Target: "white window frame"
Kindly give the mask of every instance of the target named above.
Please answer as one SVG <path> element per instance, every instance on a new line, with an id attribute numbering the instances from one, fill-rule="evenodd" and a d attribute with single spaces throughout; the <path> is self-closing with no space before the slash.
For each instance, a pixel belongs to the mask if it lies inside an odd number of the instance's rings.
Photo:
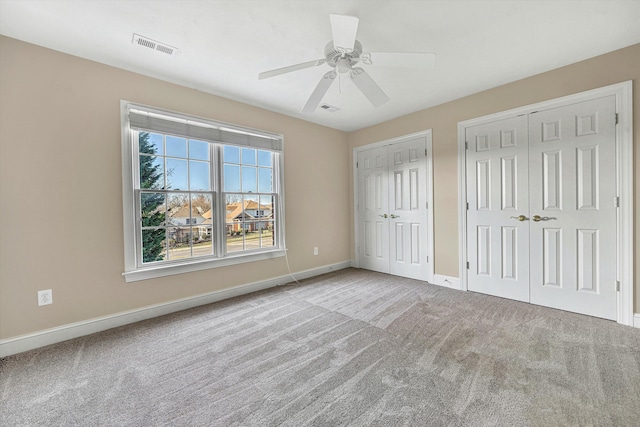
<path id="1" fill-rule="evenodd" d="M 123 221 L 125 270 L 122 274 L 127 282 L 142 280 L 225 266 L 257 261 L 285 256 L 286 252 L 285 237 L 284 172 L 284 144 L 283 135 L 215 121 L 208 119 L 155 108 L 121 100 L 123 197 Z M 151 122 L 155 117 L 168 118 L 203 131 L 211 130 L 216 139 L 207 138 L 211 142 L 220 144 L 254 148 L 264 148 L 269 145 L 268 149 L 277 153 L 274 157 L 273 174 L 276 216 L 275 221 L 277 247 L 253 251 L 225 253 L 226 225 L 226 207 L 223 200 L 224 194 L 220 185 L 222 178 L 222 162 L 217 157 L 212 159 L 216 176 L 212 178 L 216 186 L 211 189 L 217 195 L 213 201 L 214 219 L 212 226 L 214 235 L 219 236 L 213 243 L 216 255 L 205 258 L 193 258 L 155 263 L 142 265 L 139 261 L 141 252 L 138 241 L 139 223 L 138 205 L 136 201 L 136 178 L 138 171 L 138 154 L 135 150 L 136 144 L 133 137 L 139 132 L 131 129 L 130 114 L 133 110 L 138 116 L 148 114 Z M 202 140 L 202 135 L 194 136 L 184 136 Z M 149 132 L 164 133 L 159 128 Z"/>

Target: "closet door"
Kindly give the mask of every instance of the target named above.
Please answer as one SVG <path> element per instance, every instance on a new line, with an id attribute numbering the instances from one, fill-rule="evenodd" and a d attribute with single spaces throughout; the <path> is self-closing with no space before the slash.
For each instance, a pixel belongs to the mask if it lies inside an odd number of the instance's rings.
<path id="1" fill-rule="evenodd" d="M 520 116 L 466 128 L 467 149 L 466 153 L 467 199 L 468 203 L 467 222 L 468 290 L 523 301 L 529 301 L 529 232 L 527 116 Z"/>
<path id="2" fill-rule="evenodd" d="M 427 206 L 428 184 L 426 157 L 427 142 L 425 135 L 400 141 L 383 147 L 360 151 L 357 158 L 358 178 L 358 253 L 360 267 L 372 270 L 427 281 L 429 256 L 428 239 L 428 210 Z"/>
<path id="3" fill-rule="evenodd" d="M 426 141 L 424 137 L 419 137 L 392 145 L 388 147 L 389 168 L 388 172 L 389 182 L 389 205 L 390 263 L 389 272 L 395 275 L 424 280 L 427 275 L 427 204 L 426 149 Z"/>
<path id="4" fill-rule="evenodd" d="M 357 160 L 358 168 L 358 190 L 359 262 L 361 268 L 387 273 L 389 272 L 389 267 L 388 184 L 387 147 L 382 147 L 359 152 Z"/>
<path id="5" fill-rule="evenodd" d="M 530 114 L 530 151 L 531 303 L 615 320 L 617 311 L 616 286 L 616 244 L 615 105 L 615 97 L 612 96 Z"/>

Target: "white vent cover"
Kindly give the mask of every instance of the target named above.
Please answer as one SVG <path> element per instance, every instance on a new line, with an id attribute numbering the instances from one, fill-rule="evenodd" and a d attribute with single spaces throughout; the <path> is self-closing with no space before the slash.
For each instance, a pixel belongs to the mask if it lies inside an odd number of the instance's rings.
<path id="1" fill-rule="evenodd" d="M 170 55 L 174 55 L 178 49 L 174 47 L 168 45 L 134 33 L 132 43 L 141 46 L 161 52 Z"/>
<path id="2" fill-rule="evenodd" d="M 320 105 L 320 108 L 325 110 L 329 112 L 335 112 L 341 110 L 337 107 L 333 106 L 329 104 L 324 104 Z"/>

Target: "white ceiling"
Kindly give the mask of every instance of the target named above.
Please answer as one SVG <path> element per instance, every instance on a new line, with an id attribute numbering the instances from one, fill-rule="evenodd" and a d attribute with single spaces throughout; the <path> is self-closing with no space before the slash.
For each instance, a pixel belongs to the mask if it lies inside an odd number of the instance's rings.
<path id="1" fill-rule="evenodd" d="M 10 37 L 261 107 L 345 131 L 355 130 L 640 42 L 640 0 L 501 0 L 395 1 L 254 0 L 0 0 L 0 33 Z M 333 84 L 323 101 L 341 109 L 333 113 L 319 109 L 312 114 L 299 113 L 328 66 L 323 65 L 264 80 L 256 79 L 260 72 L 324 57 L 324 47 L 331 39 L 329 13 L 347 14 L 359 17 L 358 39 L 366 51 L 390 51 L 435 52 L 437 56 L 435 68 L 427 70 L 362 65 L 392 100 L 375 109 L 348 79 Z M 176 56 L 171 56 L 132 44 L 133 32 L 180 49 Z"/>

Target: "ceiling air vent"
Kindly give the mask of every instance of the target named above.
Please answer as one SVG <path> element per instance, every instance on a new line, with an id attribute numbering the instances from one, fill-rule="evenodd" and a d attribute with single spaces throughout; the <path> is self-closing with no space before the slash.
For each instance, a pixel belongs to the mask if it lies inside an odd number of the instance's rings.
<path id="1" fill-rule="evenodd" d="M 321 107 L 320 108 L 330 112 L 335 112 L 340 110 L 340 109 L 334 106 L 327 104 L 323 104 L 319 106 Z"/>
<path id="2" fill-rule="evenodd" d="M 164 44 L 143 36 L 134 33 L 132 43 L 141 46 L 155 50 L 169 55 L 173 55 L 177 52 L 177 48 Z"/>

